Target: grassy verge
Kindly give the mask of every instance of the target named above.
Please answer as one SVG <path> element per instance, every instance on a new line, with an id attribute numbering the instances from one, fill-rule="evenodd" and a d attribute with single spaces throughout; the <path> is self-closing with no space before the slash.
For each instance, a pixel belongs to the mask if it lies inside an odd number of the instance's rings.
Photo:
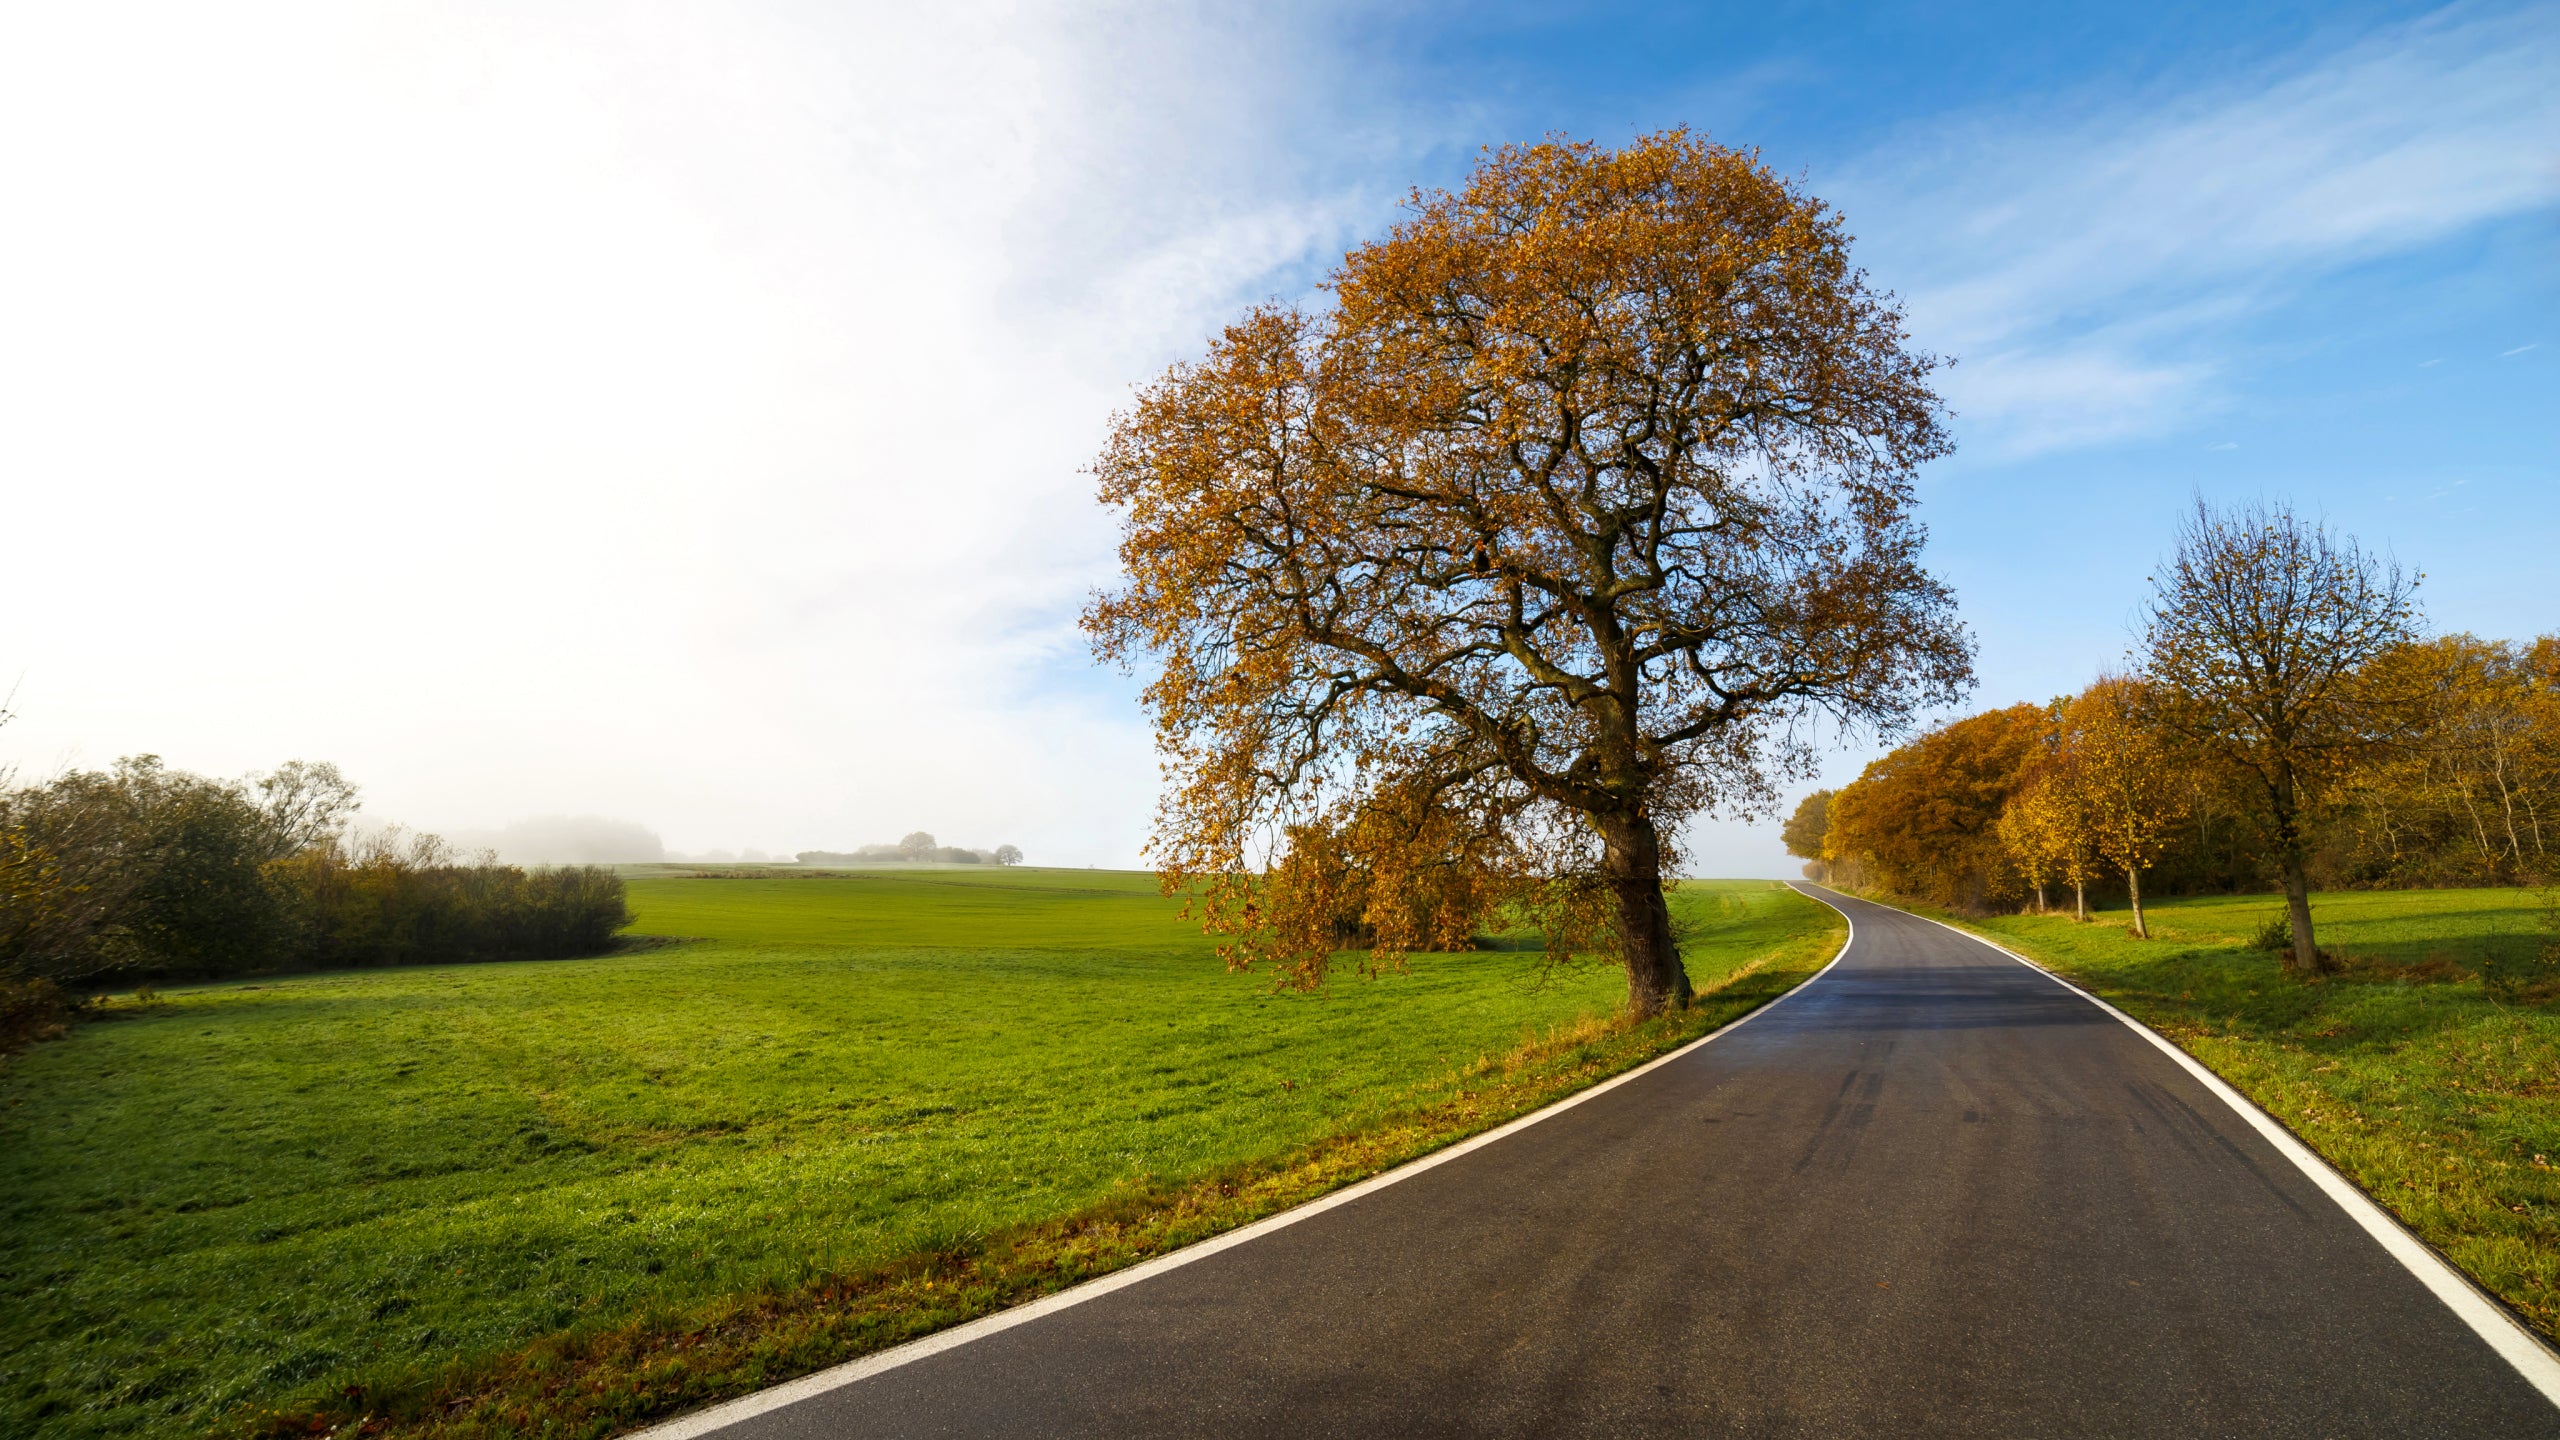
<path id="1" fill-rule="evenodd" d="M 2341 975 L 2297 981 L 2246 940 L 2281 909 L 2277 897 L 2210 897 L 2146 907 L 2154 940 L 2130 939 L 2124 913 L 2104 914 L 2085 926 L 2061 917 L 2013 916 L 1961 922 L 2037 960 L 2161 1032 L 2266 1109 L 2416 1232 L 2549 1337 L 2560 1339 L 2560 1094 L 2560 1013 L 2499 999 L 2478 978 L 2484 963 L 2537 943 L 2542 919 L 2534 892 L 2509 890 L 2329 893 L 2314 900 L 2322 944 L 2347 958 Z"/>
<path id="2" fill-rule="evenodd" d="M 1046 1292 L 1279 1209 L 1544 1103 L 1780 994 L 1837 947 L 1831 913 L 1765 884 L 1689 886 L 1678 901 L 1698 923 L 1691 967 L 1719 992 L 1695 1013 L 1632 1030 L 1608 1020 L 1624 982 L 1614 972 L 1546 973 L 1530 954 L 1421 957 L 1410 973 L 1294 998 L 1225 974 L 1141 876 L 1016 872 L 1000 884 L 927 875 L 643 882 L 633 888 L 645 929 L 710 939 L 605 959 L 336 975 L 175 991 L 134 1018 L 36 1047 L 0 1075 L 0 1432 L 53 1437 L 217 1431 L 595 1435 L 746 1390 Z"/>

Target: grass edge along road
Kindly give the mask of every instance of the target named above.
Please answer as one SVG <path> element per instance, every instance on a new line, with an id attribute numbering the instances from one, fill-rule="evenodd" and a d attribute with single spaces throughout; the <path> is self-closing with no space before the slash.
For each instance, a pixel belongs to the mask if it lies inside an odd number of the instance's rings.
<path id="1" fill-rule="evenodd" d="M 222 1428 L 230 1433 L 269 1436 L 323 1433 L 460 1437 L 536 1434 L 600 1437 L 747 1393 L 1061 1290 L 1303 1203 L 1529 1113 L 1728 1024 L 1794 989 L 1837 955 L 1848 933 L 1839 914 L 1794 894 L 1803 926 L 1781 943 L 1750 954 L 1720 954 L 1712 931 L 1690 942 L 1702 993 L 1692 1010 L 1642 1023 L 1593 1016 L 1458 1069 L 1444 1094 L 1291 1150 L 1193 1176 L 1141 1180 L 1073 1213 L 980 1235 L 954 1236 L 948 1245 L 861 1270 L 729 1297 L 688 1310 L 669 1307 L 611 1326 L 571 1331 L 403 1385 L 350 1389 L 320 1405 L 250 1412 Z"/>
<path id="2" fill-rule="evenodd" d="M 2542 1005 L 2505 1002 L 2485 988 L 2477 969 L 2493 948 L 2538 941 L 2537 896 L 2520 890 L 2330 892 L 2314 896 L 2323 942 L 2346 958 L 2338 976 L 2296 980 L 2247 938 L 2282 906 L 2280 895 L 2194 897 L 2146 905 L 2155 939 L 2131 939 L 2124 912 L 2093 912 L 2093 924 L 2077 925 L 2066 915 L 1971 919 L 1879 894 L 1861 897 L 1945 922 L 2011 949 L 2124 1011 L 2228 1082 L 2548 1341 L 2560 1337 L 2560 1021 Z"/>

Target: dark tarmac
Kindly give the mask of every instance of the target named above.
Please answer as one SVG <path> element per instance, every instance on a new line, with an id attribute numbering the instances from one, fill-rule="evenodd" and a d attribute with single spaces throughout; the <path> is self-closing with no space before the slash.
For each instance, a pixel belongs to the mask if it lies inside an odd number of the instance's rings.
<path id="1" fill-rule="evenodd" d="M 993 1436 L 2019 1436 L 2560 1436 L 2560 1412 L 2237 1114 L 2139 1034 L 2046 977 L 1975 942 L 1901 913 L 1841 898 L 1857 925 L 1851 952 L 1825 975 L 1706 1046 L 1538 1124 L 1334 1209 L 1108 1294 L 711 1432 L 727 1440 Z"/>

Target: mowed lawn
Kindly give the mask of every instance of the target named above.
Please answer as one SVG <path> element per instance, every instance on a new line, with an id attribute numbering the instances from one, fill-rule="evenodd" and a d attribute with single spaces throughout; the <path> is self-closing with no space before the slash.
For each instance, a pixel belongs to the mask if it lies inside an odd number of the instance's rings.
<path id="1" fill-rule="evenodd" d="M 2551 1336 L 2560 1338 L 2560 1107 L 2560 1007 L 2498 998 L 2477 977 L 2490 953 L 2530 954 L 2560 922 L 2531 889 L 2322 893 L 2313 902 L 2320 945 L 2348 958 L 2344 974 L 2305 983 L 2283 975 L 2275 955 L 2248 948 L 2248 937 L 2282 910 L 2277 896 L 2190 898 L 2146 907 L 2155 939 L 2131 940 L 2122 911 L 2081 926 L 2066 918 L 2011 916 L 1976 924 L 2163 1032 L 2276 1116 L 2416 1231 Z"/>
<path id="2" fill-rule="evenodd" d="M 1119 1187 L 1272 1155 L 1430 1101 L 1480 1058 L 1619 1004 L 1619 971 L 1546 972 L 1533 952 L 1417 957 L 1409 971 L 1301 997 L 1228 972 L 1145 874 L 962 869 L 803 878 L 634 879 L 635 931 L 694 940 L 595 960 L 350 972 L 182 988 L 132 1018 L 95 1023 L 6 1061 L 0 1093 L 0 1435 L 200 1434 L 246 1413 L 479 1363 L 545 1337 L 807 1282 L 1095 1204 Z M 1678 903 L 1698 924 L 1690 961 L 1701 983 L 1835 926 L 1831 912 L 1762 881 L 1685 886 Z"/>

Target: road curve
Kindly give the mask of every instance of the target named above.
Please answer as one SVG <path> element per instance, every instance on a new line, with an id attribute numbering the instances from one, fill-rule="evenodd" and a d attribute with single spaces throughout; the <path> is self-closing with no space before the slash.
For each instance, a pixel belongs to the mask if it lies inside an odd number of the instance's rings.
<path id="1" fill-rule="evenodd" d="M 716 1410 L 666 1431 L 744 1440 L 998 1436 L 2177 1436 L 2560 1436 L 2560 1412 L 2234 1111 L 2145 1037 L 2044 975 L 1962 935 L 1886 908 L 1828 895 L 1854 918 L 1854 944 L 1823 976 L 1716 1040 L 1567 1111 L 1346 1204 L 1083 1303 L 735 1421 Z"/>

